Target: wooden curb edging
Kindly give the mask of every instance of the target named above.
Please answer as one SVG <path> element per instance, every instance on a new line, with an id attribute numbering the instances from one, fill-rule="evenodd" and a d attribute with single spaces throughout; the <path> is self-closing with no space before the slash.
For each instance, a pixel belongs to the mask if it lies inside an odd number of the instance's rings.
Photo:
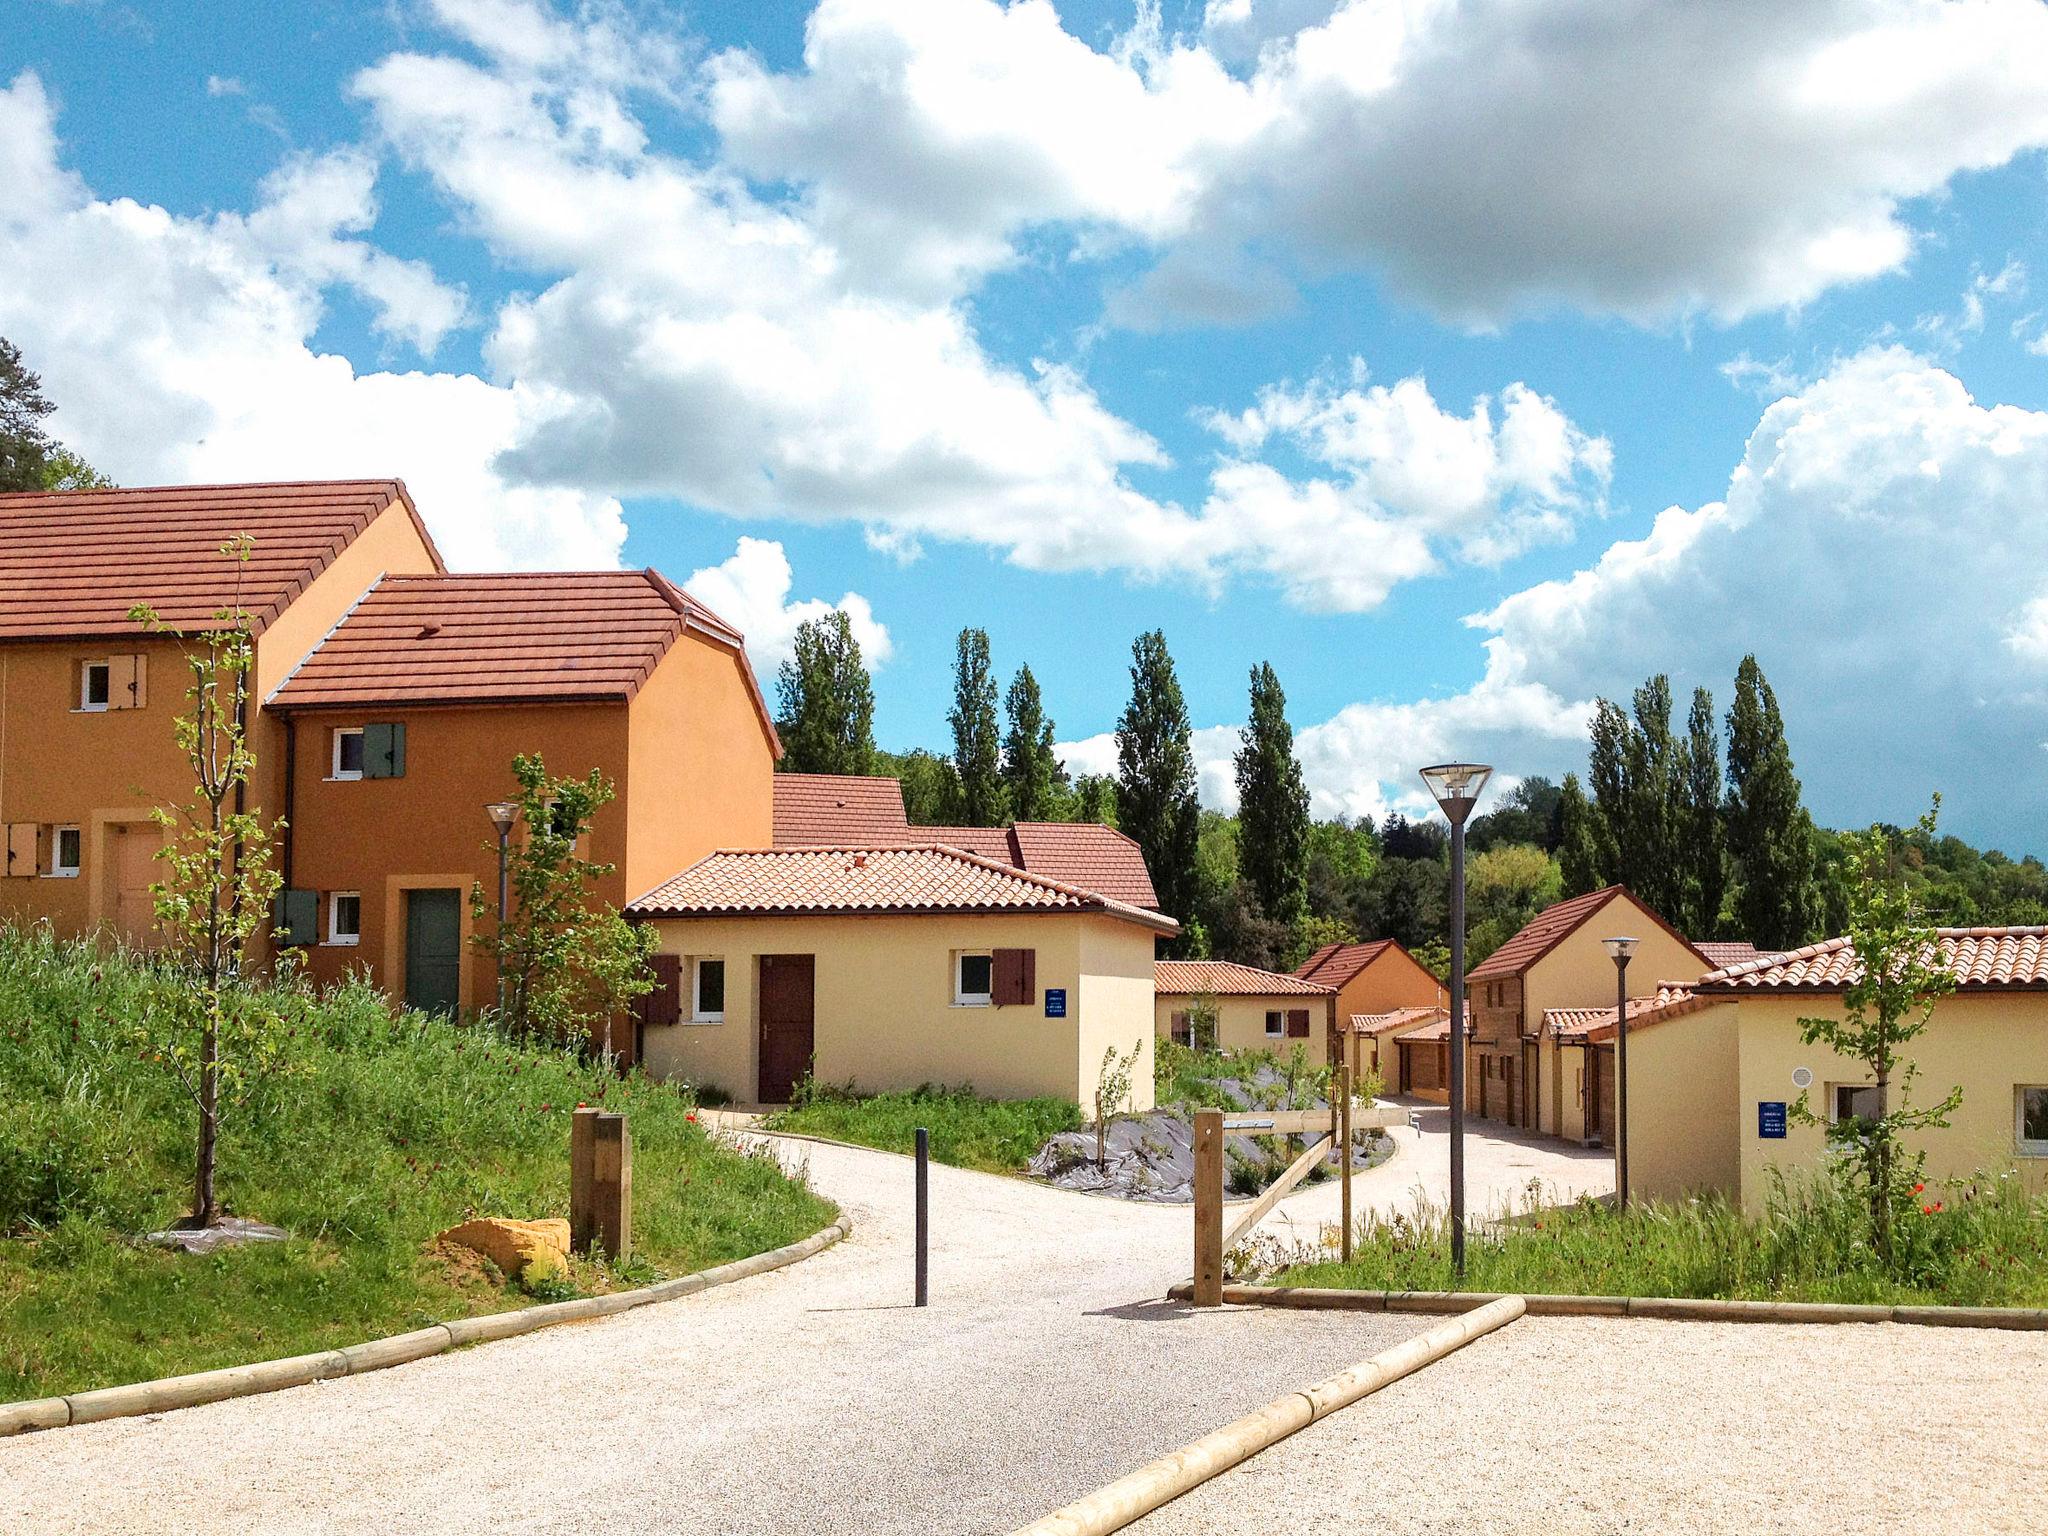
<path id="1" fill-rule="evenodd" d="M 2048 1309 L 1790 1302 L 1748 1300 L 1523 1294 L 1527 1312 L 1531 1316 L 1585 1316 L 1792 1324 L 1895 1323 L 1902 1325 L 2048 1331 Z M 1477 1310 L 1501 1298 L 1497 1293 L 1376 1291 L 1235 1284 L 1223 1286 L 1223 1301 L 1228 1304 L 1319 1310 L 1461 1313 Z M 1192 1300 L 1192 1285 L 1184 1282 L 1168 1289 L 1169 1299 Z"/>
<path id="2" fill-rule="evenodd" d="M 690 1295 L 800 1262 L 851 1235 L 851 1219 L 843 1216 L 804 1240 L 740 1260 L 633 1290 L 464 1318 L 339 1349 L 22 1402 L 0 1404 L 0 1437 L 153 1413 L 274 1391 L 405 1364 L 456 1348 L 598 1318 Z"/>
<path id="3" fill-rule="evenodd" d="M 1314 1423 L 1415 1372 L 1523 1315 L 1522 1298 L 1503 1295 L 1310 1387 L 1284 1395 L 1261 1408 L 1016 1531 L 1011 1536 L 1107 1536 Z"/>

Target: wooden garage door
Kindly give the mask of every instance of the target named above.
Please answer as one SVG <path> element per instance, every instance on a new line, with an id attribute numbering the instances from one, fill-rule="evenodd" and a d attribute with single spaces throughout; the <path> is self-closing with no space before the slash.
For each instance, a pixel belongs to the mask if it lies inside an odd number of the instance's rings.
<path id="1" fill-rule="evenodd" d="M 815 1047 L 815 958 L 809 954 L 764 955 L 759 958 L 759 1001 L 760 1027 L 759 1102 L 770 1104 L 787 1103 L 794 1085 L 809 1071 Z"/>

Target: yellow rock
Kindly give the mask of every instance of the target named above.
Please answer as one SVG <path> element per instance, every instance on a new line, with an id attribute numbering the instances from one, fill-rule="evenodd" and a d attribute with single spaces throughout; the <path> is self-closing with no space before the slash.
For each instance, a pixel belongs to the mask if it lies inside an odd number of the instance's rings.
<path id="1" fill-rule="evenodd" d="M 500 1218 L 480 1218 L 467 1221 L 438 1234 L 437 1241 L 451 1242 L 469 1248 L 490 1260 L 510 1279 L 532 1280 L 566 1271 L 570 1236 L 569 1222 L 558 1218 L 524 1221 Z"/>

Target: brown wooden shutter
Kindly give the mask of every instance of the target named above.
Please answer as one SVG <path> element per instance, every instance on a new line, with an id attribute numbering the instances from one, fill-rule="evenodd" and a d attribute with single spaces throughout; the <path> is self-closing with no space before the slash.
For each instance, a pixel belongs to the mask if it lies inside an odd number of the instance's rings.
<path id="1" fill-rule="evenodd" d="M 1310 1012 L 1306 1009 L 1289 1009 L 1286 1016 L 1286 1033 L 1289 1038 L 1308 1038 L 1310 1034 Z"/>
<path id="2" fill-rule="evenodd" d="M 38 826 L 33 823 L 16 823 L 7 826 L 7 855 L 6 874 L 11 877 L 28 877 L 38 874 Z"/>
<path id="3" fill-rule="evenodd" d="M 641 1016 L 647 1025 L 670 1025 L 679 1022 L 682 985 L 681 957 L 667 953 L 656 953 L 650 957 L 649 963 L 655 986 L 642 1000 Z"/>
<path id="4" fill-rule="evenodd" d="M 1184 1045 L 1192 1045 L 1191 1016 L 1190 1011 L 1175 1011 L 1170 1014 L 1170 1037 L 1177 1043 Z"/>
<path id="5" fill-rule="evenodd" d="M 991 1001 L 996 1006 L 1027 1005 L 1035 1001 L 1035 949 L 997 949 L 992 952 L 992 970 Z"/>

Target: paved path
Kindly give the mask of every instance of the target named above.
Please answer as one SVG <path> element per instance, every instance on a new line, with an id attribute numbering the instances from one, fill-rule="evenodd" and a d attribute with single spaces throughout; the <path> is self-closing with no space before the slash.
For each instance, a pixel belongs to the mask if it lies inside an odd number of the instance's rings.
<path id="1" fill-rule="evenodd" d="M 1293 1388 L 1375 1353 L 1417 1330 L 1414 1318 L 1192 1311 L 1156 1299 L 1189 1271 L 1189 1211 L 1135 1207 L 1000 1178 L 934 1167 L 932 1307 L 910 1309 L 910 1164 L 887 1154 L 784 1141 L 856 1222 L 853 1239 L 789 1270 L 593 1324 L 555 1329 L 348 1380 L 168 1414 L 0 1440 L 0 1532 L 362 1532 L 1003 1532 Z"/>

